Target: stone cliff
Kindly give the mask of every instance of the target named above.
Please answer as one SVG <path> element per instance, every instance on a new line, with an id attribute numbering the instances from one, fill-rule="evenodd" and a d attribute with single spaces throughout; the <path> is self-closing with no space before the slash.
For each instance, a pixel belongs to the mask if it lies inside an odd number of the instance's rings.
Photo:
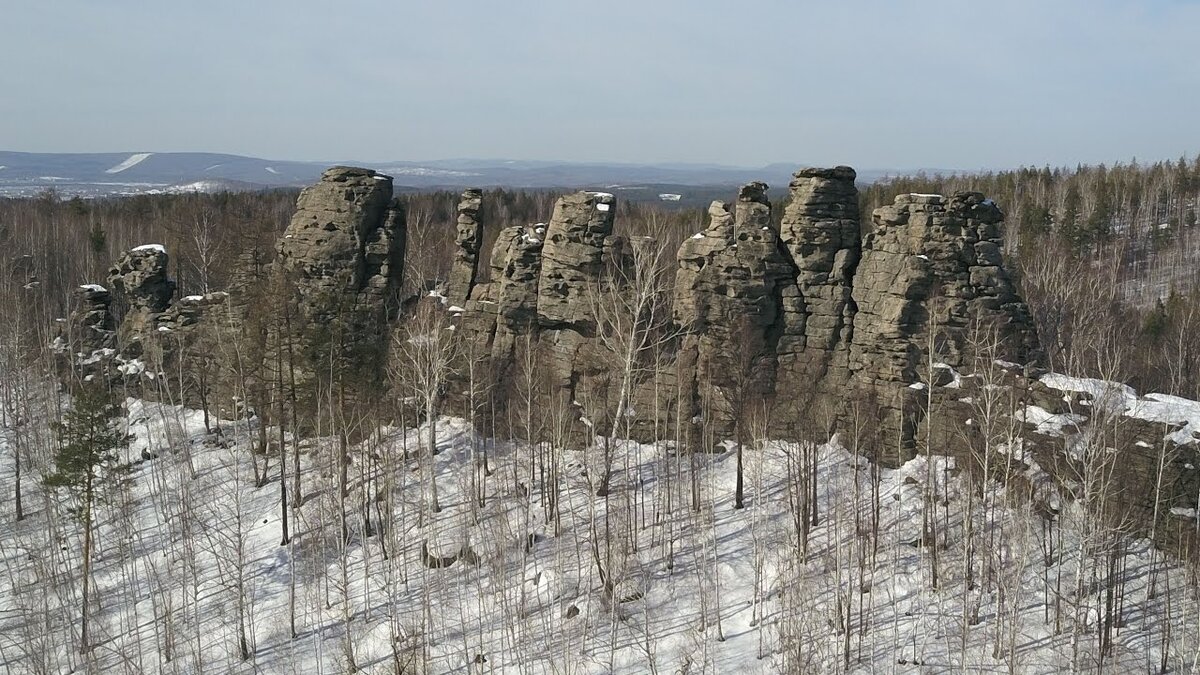
<path id="1" fill-rule="evenodd" d="M 403 205 L 392 197 L 392 178 L 372 170 L 347 167 L 333 167 L 324 173 L 320 182 L 303 190 L 297 202 L 296 212 L 279 243 L 269 275 L 286 286 L 296 305 L 298 324 L 312 328 L 337 324 L 356 340 L 374 343 L 386 342 L 387 325 L 395 317 L 403 275 L 406 229 Z"/>

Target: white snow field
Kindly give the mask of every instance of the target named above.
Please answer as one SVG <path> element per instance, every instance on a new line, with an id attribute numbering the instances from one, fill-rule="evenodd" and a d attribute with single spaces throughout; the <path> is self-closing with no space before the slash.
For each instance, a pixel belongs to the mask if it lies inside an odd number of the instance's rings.
<path id="1" fill-rule="evenodd" d="M 459 419 L 439 419 L 436 485 L 441 511 L 433 514 L 418 429 L 383 429 L 350 450 L 347 493 L 340 509 L 335 439 L 303 440 L 303 498 L 291 517 L 292 543 L 281 547 L 279 457 L 272 455 L 266 484 L 256 487 L 249 452 L 258 432 L 247 422 L 221 422 L 221 434 L 207 434 L 198 411 L 128 399 L 129 460 L 136 464 L 129 489 L 99 511 L 90 652 L 77 654 L 81 534 L 62 497 L 42 492 L 36 473 L 46 470 L 46 436 L 7 428 L 0 446 L 0 671 L 10 673 L 343 673 L 354 667 L 365 673 L 975 673 L 1150 672 L 1195 673 L 1200 655 L 1200 613 L 1195 572 L 1136 539 L 1111 548 L 1108 529 L 1068 504 L 1053 523 L 996 484 L 972 483 L 947 457 L 919 457 L 895 470 L 879 469 L 833 440 L 818 447 L 776 442 L 746 447 L 746 507 L 734 509 L 735 453 L 678 457 L 665 445 L 610 443 L 612 485 L 607 497 L 597 497 L 605 444 L 577 452 L 486 441 Z M 14 523 L 14 442 L 26 443 L 25 520 Z M 459 558 L 444 568 L 423 563 L 423 548 L 431 558 Z M 816 517 L 802 515 L 806 494 L 816 499 Z M 924 520 L 934 523 L 937 546 L 922 536 Z M 806 462 L 815 457 L 815 482 L 804 481 Z"/>
<path id="2" fill-rule="evenodd" d="M 115 174 L 120 173 L 133 167 L 150 157 L 154 153 L 135 153 L 116 165 L 106 170 L 105 173 L 110 174 Z"/>

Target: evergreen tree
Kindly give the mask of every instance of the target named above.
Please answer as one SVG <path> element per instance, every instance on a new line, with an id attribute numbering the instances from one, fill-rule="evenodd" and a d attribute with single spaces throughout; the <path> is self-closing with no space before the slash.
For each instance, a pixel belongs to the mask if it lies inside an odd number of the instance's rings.
<path id="1" fill-rule="evenodd" d="M 121 403 L 105 388 L 93 384 L 86 385 L 76 392 L 71 408 L 67 410 L 62 421 L 53 426 L 59 442 L 54 458 L 55 470 L 44 478 L 47 487 L 64 489 L 74 501 L 70 512 L 79 519 L 83 530 L 81 614 L 81 652 L 88 649 L 88 623 L 89 587 L 93 544 L 94 512 L 97 505 L 104 503 L 128 475 L 129 466 L 120 461 L 119 450 L 127 445 L 131 438 L 120 429 L 119 421 L 124 415 Z"/>

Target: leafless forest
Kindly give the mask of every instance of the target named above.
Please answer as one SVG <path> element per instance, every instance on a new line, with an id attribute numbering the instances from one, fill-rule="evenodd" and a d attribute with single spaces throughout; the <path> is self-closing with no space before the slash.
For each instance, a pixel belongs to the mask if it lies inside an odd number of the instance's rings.
<path id="1" fill-rule="evenodd" d="M 624 397 L 605 416 L 604 442 L 582 449 L 569 430 L 574 402 L 556 399 L 528 351 L 510 381 L 494 382 L 452 338 L 446 314 L 409 301 L 388 355 L 372 373 L 344 372 L 330 355 L 328 373 L 297 385 L 295 334 L 325 330 L 328 342 L 347 339 L 335 327 L 299 325 L 262 271 L 294 210 L 295 191 L 83 199 L 0 199 L 0 423 L 8 451 L 3 458 L 4 573 L 38 593 L 17 593 L 0 608 L 18 632 L 0 638 L 0 660 L 16 672 L 204 672 L 229 671 L 269 654 L 299 662 L 286 645 L 320 633 L 339 668 L 349 672 L 494 671 L 585 672 L 643 664 L 649 672 L 730 672 L 740 664 L 717 648 L 728 639 L 754 645 L 746 653 L 789 672 L 850 672 L 885 655 L 895 670 L 942 658 L 945 670 L 1198 672 L 1200 554 L 1181 536 L 1169 554 L 1149 545 L 1162 518 L 1115 514 L 1109 495 L 1123 468 L 1102 449 L 1119 444 L 1126 420 L 1093 391 L 1086 434 L 1055 474 L 1073 473 L 1072 506 L 1055 519 L 1036 512 L 1051 500 L 1036 461 L 1022 453 L 1021 414 L 983 332 L 977 336 L 975 440 L 951 454 L 926 437 L 909 465 L 881 461 L 894 445 L 874 432 L 868 405 L 854 408 L 852 432 L 831 445 L 817 427 L 788 442 L 769 441 L 764 411 L 745 406 L 727 457 L 678 454 L 626 440 Z M 1159 164 L 896 178 L 862 188 L 864 214 L 902 193 L 984 192 L 1006 212 L 1006 259 L 1032 312 L 1050 371 L 1129 384 L 1137 390 L 1200 400 L 1199 159 Z M 126 423 L 145 461 L 169 452 L 173 463 L 144 470 L 136 492 L 118 472 L 66 501 L 44 483 L 70 422 L 51 345 L 78 285 L 104 281 L 110 263 L 130 247 L 153 242 L 169 249 L 179 296 L 241 288 L 253 320 L 198 340 L 164 368 Z M 646 380 L 644 352 L 669 357 L 673 251 L 705 225 L 703 212 L 617 202 L 620 234 L 651 237 L 622 281 L 636 292 L 595 296 L 591 302 L 618 383 Z M 406 298 L 419 298 L 446 281 L 453 253 L 456 192 L 407 194 Z M 496 190 L 483 193 L 484 252 L 501 228 L 548 220 L 556 193 Z M 450 376 L 466 385 L 468 420 L 440 422 Z M 545 600 L 566 579 L 595 586 L 594 604 Z M 683 580 L 691 605 L 652 590 L 656 571 Z M 908 597 L 901 580 L 925 594 L 920 608 L 884 612 Z M 752 607 L 744 620 L 721 624 L 734 601 Z M 586 629 L 566 629 L 552 616 L 583 616 Z M 1028 646 L 1041 640 L 1059 650 L 1053 659 Z M 256 593 L 275 575 L 279 597 Z M 259 559 L 271 547 L 288 552 L 274 561 Z"/>

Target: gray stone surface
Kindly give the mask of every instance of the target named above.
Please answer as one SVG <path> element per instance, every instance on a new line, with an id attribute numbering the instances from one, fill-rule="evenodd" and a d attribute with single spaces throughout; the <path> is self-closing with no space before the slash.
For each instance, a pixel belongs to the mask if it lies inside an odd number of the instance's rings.
<path id="1" fill-rule="evenodd" d="M 783 322 L 782 297 L 795 294 L 795 271 L 780 244 L 778 234 L 770 226 L 770 207 L 764 183 L 751 183 L 740 190 L 732 212 L 723 202 L 713 202 L 709 209 L 709 228 L 684 241 L 679 251 L 675 291 L 675 317 L 682 333 L 679 378 L 682 399 L 680 408 L 689 411 L 688 419 L 705 419 L 726 434 L 754 401 L 773 395 L 776 384 L 778 348 Z"/>
<path id="2" fill-rule="evenodd" d="M 112 297 L 110 291 L 99 285 L 87 285 L 76 288 L 73 294 L 74 308 L 65 323 L 66 330 L 59 334 L 64 341 L 63 346 L 67 348 L 71 354 L 87 356 L 97 351 L 115 347 L 115 325 L 111 310 Z"/>
<path id="3" fill-rule="evenodd" d="M 372 367 L 384 352 L 389 335 L 389 321 L 396 315 L 403 276 L 406 224 L 403 206 L 392 198 L 392 178 L 372 170 L 349 167 L 333 167 L 324 173 L 320 182 L 302 190 L 295 213 L 277 247 L 277 254 L 269 272 L 273 282 L 289 290 L 298 315 L 294 320 L 305 338 L 326 334 L 336 327 L 355 337 L 345 345 L 352 366 Z"/>
<path id="4" fill-rule="evenodd" d="M 998 207 L 979 193 L 965 192 L 948 198 L 938 195 L 899 195 L 893 204 L 874 211 L 874 229 L 864 240 L 862 261 L 855 276 L 854 298 L 858 308 L 851 352 L 851 367 L 859 380 L 875 383 L 911 383 L 925 380 L 921 372 L 932 346 L 934 362 L 944 362 L 956 367 L 964 365 L 973 331 L 996 331 L 1001 341 L 999 357 L 1017 363 L 1025 363 L 1037 355 L 1037 336 L 1026 304 L 1018 297 L 1009 276 L 1001 265 L 999 224 L 1004 218 Z"/>
<path id="5" fill-rule="evenodd" d="M 456 233 L 455 240 L 456 248 L 450 271 L 446 295 L 451 306 L 465 307 L 477 277 L 480 250 L 483 236 L 483 225 L 479 218 L 482 201 L 482 190 L 472 188 L 464 191 L 457 207 Z"/>
<path id="6" fill-rule="evenodd" d="M 781 237 L 797 273 L 794 291 L 783 298 L 784 326 L 780 347 L 781 369 L 787 373 L 785 389 L 790 396 L 805 399 L 815 383 L 828 381 L 834 390 L 849 376 L 848 349 L 854 325 L 856 306 L 853 298 L 854 276 L 860 260 L 861 246 L 858 193 L 854 183 L 856 173 L 849 167 L 841 166 L 833 168 L 807 168 L 796 172 L 789 186 L 790 199 L 781 220 Z"/>
<path id="7" fill-rule="evenodd" d="M 163 247 L 156 245 L 143 245 L 126 252 L 109 271 L 108 280 L 114 291 L 114 297 L 123 305 L 124 313 L 118 331 L 118 343 L 122 352 L 135 357 L 141 353 L 143 338 L 152 334 L 155 327 L 155 317 L 169 307 L 175 291 L 175 282 L 168 277 L 169 256 Z"/>

